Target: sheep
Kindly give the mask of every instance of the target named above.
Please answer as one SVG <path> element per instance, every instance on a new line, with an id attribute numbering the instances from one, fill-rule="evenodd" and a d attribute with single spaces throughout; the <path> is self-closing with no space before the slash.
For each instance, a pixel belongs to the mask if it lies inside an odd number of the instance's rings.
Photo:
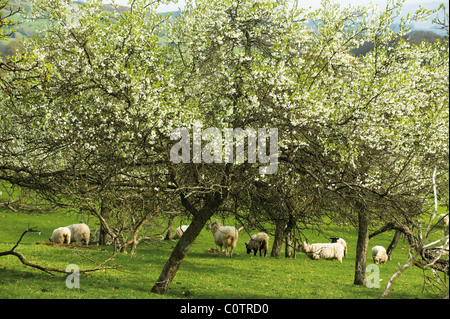
<path id="1" fill-rule="evenodd" d="M 52 242 L 60 244 L 69 244 L 71 239 L 71 233 L 69 228 L 67 227 L 59 227 L 53 231 L 52 235 L 49 239 L 50 242 Z"/>
<path id="2" fill-rule="evenodd" d="M 214 236 L 215 244 L 220 247 L 220 251 L 222 251 L 222 246 L 226 246 L 225 247 L 226 256 L 232 257 L 233 250 L 234 250 L 237 244 L 238 237 L 239 231 L 235 227 L 231 226 L 222 226 L 222 224 L 216 221 L 210 223 L 207 227 L 208 230 L 212 230 Z M 230 251 L 227 250 L 230 248 Z"/>
<path id="3" fill-rule="evenodd" d="M 309 258 L 313 260 L 326 259 L 328 260 L 337 259 L 342 263 L 342 259 L 344 255 L 344 245 L 337 243 L 319 243 L 310 245 L 306 243 L 302 243 L 297 250 L 306 254 Z"/>
<path id="4" fill-rule="evenodd" d="M 254 252 L 254 256 L 256 256 L 258 249 L 261 257 L 261 251 L 264 250 L 264 257 L 266 256 L 268 249 L 269 237 L 266 233 L 262 232 L 261 232 L 251 236 L 251 237 L 247 243 L 245 243 L 247 251 L 247 255 L 248 254 L 253 250 Z"/>
<path id="5" fill-rule="evenodd" d="M 440 214 L 438 217 L 438 224 L 444 225 L 445 226 L 449 226 L 449 218 L 448 214 Z"/>
<path id="6" fill-rule="evenodd" d="M 372 257 L 375 264 L 379 264 L 381 263 L 386 264 L 386 262 L 388 259 L 387 253 L 385 248 L 381 246 L 374 246 L 372 249 Z"/>
<path id="7" fill-rule="evenodd" d="M 176 240 L 181 238 L 181 237 L 189 226 L 190 225 L 183 225 L 179 227 L 178 227 L 175 232 L 175 234 L 172 239 Z"/>
<path id="8" fill-rule="evenodd" d="M 71 235 L 71 243 L 74 242 L 81 244 L 83 243 L 87 246 L 88 246 L 90 234 L 90 230 L 88 226 L 83 223 L 79 223 L 81 224 L 73 224 L 66 227 L 70 229 Z"/>
<path id="9" fill-rule="evenodd" d="M 344 249 L 344 257 L 346 257 L 347 253 L 347 245 L 344 239 L 336 237 L 332 237 L 334 238 L 330 238 L 333 244 L 334 243 L 338 243 L 342 245 L 343 245 Z"/>

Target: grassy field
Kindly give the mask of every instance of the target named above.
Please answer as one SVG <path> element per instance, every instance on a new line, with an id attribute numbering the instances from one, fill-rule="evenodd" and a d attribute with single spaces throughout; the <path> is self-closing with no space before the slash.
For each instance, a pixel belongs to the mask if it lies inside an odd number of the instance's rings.
<path id="1" fill-rule="evenodd" d="M 350 228 L 330 228 L 329 235 L 342 237 L 347 239 L 349 254 L 342 264 L 336 260 L 330 261 L 322 260 L 316 261 L 310 260 L 303 254 L 299 253 L 295 259 L 260 257 L 246 254 L 244 243 L 248 240 L 249 236 L 246 232 L 241 232 L 237 248 L 232 259 L 207 252 L 210 248 L 214 248 L 213 237 L 210 231 L 203 230 L 183 262 L 166 296 L 159 296 L 149 292 L 158 277 L 176 242 L 172 241 L 155 241 L 150 244 L 139 244 L 135 255 L 119 254 L 108 266 L 121 266 L 120 270 L 99 271 L 80 275 L 80 288 L 67 289 L 65 273 L 51 276 L 41 271 L 22 265 L 15 256 L 0 256 L 0 298 L 59 298 L 102 298 L 106 299 L 121 298 L 193 298 L 220 298 L 233 299 L 237 298 L 310 299 L 375 299 L 380 297 L 391 275 L 407 261 L 407 243 L 402 239 L 393 255 L 393 260 L 384 265 L 380 265 L 380 288 L 370 288 L 353 285 L 354 266 L 357 232 Z M 48 241 L 53 229 L 59 226 L 79 222 L 77 215 L 66 215 L 57 212 L 47 213 L 14 212 L 7 209 L 0 209 L 0 251 L 10 250 L 23 231 L 28 227 L 37 226 L 43 233 L 28 233 L 16 250 L 24 255 L 28 261 L 45 266 L 64 269 L 69 264 L 76 264 L 82 269 L 95 267 L 94 261 L 101 262 L 111 255 L 112 247 L 96 247 L 100 250 L 83 250 L 37 245 L 36 242 Z M 396 280 L 389 298 L 402 299 L 422 298 L 426 299 L 443 297 L 432 291 L 424 290 L 424 280 L 422 270 L 412 267 Z M 394 233 L 387 233 L 375 237 L 369 244 L 369 250 L 374 246 L 380 244 L 387 247 Z M 327 238 L 310 232 L 308 236 L 310 241 L 325 242 Z M 368 255 L 368 264 L 373 262 Z"/>

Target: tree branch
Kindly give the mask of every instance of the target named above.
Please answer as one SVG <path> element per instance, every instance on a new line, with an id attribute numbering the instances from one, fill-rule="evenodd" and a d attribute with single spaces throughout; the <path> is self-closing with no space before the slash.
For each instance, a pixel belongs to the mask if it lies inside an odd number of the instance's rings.
<path id="1" fill-rule="evenodd" d="M 0 252 L 0 256 L 12 255 L 17 257 L 21 262 L 23 264 L 30 267 L 38 269 L 47 273 L 54 276 L 53 272 L 64 273 L 70 274 L 72 272 L 61 269 L 49 267 L 45 267 L 37 264 L 32 263 L 26 260 L 24 255 L 15 251 L 18 246 L 27 232 L 39 232 L 41 231 L 34 228 L 36 227 L 32 227 L 25 230 L 20 237 L 11 250 L 7 251 Z M 104 262 L 100 263 L 97 267 L 89 269 L 82 270 L 78 271 L 81 273 L 94 272 L 92 271 L 111 269 L 117 269 L 121 266 L 104 267 L 103 264 L 111 260 L 114 256 L 109 258 Z"/>

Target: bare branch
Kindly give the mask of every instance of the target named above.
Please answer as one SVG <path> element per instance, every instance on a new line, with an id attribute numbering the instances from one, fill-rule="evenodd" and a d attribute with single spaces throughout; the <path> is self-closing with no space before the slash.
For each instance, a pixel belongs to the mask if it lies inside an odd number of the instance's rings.
<path id="1" fill-rule="evenodd" d="M 54 276 L 53 272 L 70 274 L 71 272 L 64 269 L 60 269 L 51 267 L 46 267 L 36 264 L 30 262 L 26 260 L 24 255 L 15 251 L 14 251 L 18 246 L 22 240 L 25 234 L 29 232 L 41 232 L 33 227 L 29 228 L 23 232 L 19 239 L 15 244 L 11 250 L 7 251 L 0 252 L 0 256 L 12 255 L 17 257 L 21 262 L 23 264 L 30 267 L 38 269 L 47 273 Z M 117 269 L 122 266 L 116 266 L 106 267 L 102 266 L 107 262 L 113 259 L 115 255 L 112 256 L 105 261 L 96 265 L 98 266 L 90 269 L 81 270 L 78 272 L 83 273 L 92 272 L 100 270 L 113 269 Z"/>
<path id="2" fill-rule="evenodd" d="M 437 168 L 435 167 L 432 177 L 433 184 L 434 204 L 434 209 L 432 213 L 424 235 L 421 240 L 412 235 L 412 233 L 407 227 L 403 227 L 397 230 L 403 231 L 407 229 L 410 236 L 407 236 L 411 245 L 415 251 L 415 255 L 391 277 L 381 297 L 381 300 L 387 298 L 392 285 L 396 278 L 400 276 L 406 269 L 414 265 L 422 269 L 432 268 L 433 270 L 437 270 L 448 274 L 449 268 L 448 260 L 441 260 L 444 250 L 445 245 L 448 245 L 448 240 L 449 236 L 447 235 L 436 241 L 426 244 L 425 243 L 429 236 L 432 229 L 432 225 L 438 210 L 436 179 L 436 174 Z M 438 249 L 437 253 L 428 248 L 442 241 L 445 240 L 445 243 L 442 249 Z M 395 222 L 391 225 L 386 225 L 384 229 L 389 229 L 389 227 L 395 228 Z M 419 257 L 423 257 L 421 261 L 418 260 Z M 415 242 L 411 242 L 412 239 Z"/>

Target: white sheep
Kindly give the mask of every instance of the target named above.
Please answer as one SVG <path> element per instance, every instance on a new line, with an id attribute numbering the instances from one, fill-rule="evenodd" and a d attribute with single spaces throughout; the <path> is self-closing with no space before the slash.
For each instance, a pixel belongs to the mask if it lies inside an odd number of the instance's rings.
<path id="1" fill-rule="evenodd" d="M 175 232 L 175 234 L 172 239 L 176 240 L 181 238 L 181 237 L 189 226 L 190 225 L 183 225 L 179 227 L 178 227 Z"/>
<path id="2" fill-rule="evenodd" d="M 449 218 L 448 214 L 440 214 L 438 217 L 438 223 L 445 226 L 449 226 Z"/>
<path id="3" fill-rule="evenodd" d="M 74 242 L 79 244 L 83 244 L 83 243 L 87 246 L 88 246 L 90 234 L 90 230 L 88 226 L 83 223 L 79 223 L 81 224 L 73 224 L 66 227 L 70 229 L 71 235 L 71 243 Z"/>
<path id="4" fill-rule="evenodd" d="M 261 251 L 264 250 L 264 256 L 266 256 L 268 249 L 269 237 L 266 233 L 262 232 L 252 235 L 248 242 L 244 245 L 246 245 L 247 253 L 248 255 L 253 249 L 254 253 L 255 257 L 258 249 L 261 257 Z"/>
<path id="5" fill-rule="evenodd" d="M 60 244 L 69 244 L 71 239 L 71 233 L 68 227 L 59 227 L 53 231 L 52 235 L 49 239 L 50 242 L 52 242 Z"/>
<path id="6" fill-rule="evenodd" d="M 220 251 L 222 251 L 222 246 L 226 246 L 225 247 L 226 256 L 232 257 L 233 250 L 234 250 L 237 244 L 238 237 L 239 231 L 235 227 L 231 226 L 222 226 L 222 224 L 216 221 L 209 224 L 207 228 L 208 230 L 212 230 L 214 236 L 215 244 L 220 247 Z M 227 249 L 230 248 L 230 251 Z"/>
<path id="7" fill-rule="evenodd" d="M 372 257 L 375 264 L 379 264 L 381 263 L 386 264 L 386 262 L 388 259 L 387 253 L 385 248 L 381 246 L 374 246 L 372 249 Z"/>
<path id="8" fill-rule="evenodd" d="M 346 257 L 347 253 L 347 245 L 345 240 L 341 238 L 333 237 L 332 239 L 331 237 L 332 243 L 337 243 L 341 244 L 344 248 L 344 257 Z"/>
<path id="9" fill-rule="evenodd" d="M 324 259 L 330 260 L 334 259 L 338 259 L 342 264 L 342 259 L 344 256 L 344 245 L 337 243 L 323 243 L 311 244 L 303 243 L 299 246 L 298 251 L 303 252 L 311 259 L 315 260 Z"/>

